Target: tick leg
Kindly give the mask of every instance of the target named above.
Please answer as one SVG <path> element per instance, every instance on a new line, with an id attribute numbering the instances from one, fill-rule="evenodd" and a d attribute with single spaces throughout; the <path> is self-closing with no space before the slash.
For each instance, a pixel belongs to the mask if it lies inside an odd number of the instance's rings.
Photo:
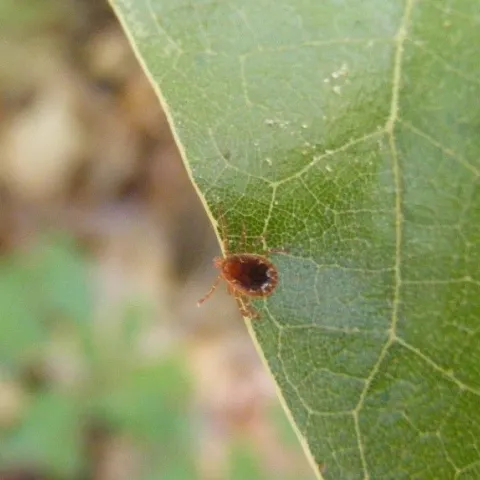
<path id="1" fill-rule="evenodd" d="M 236 298 L 237 298 L 237 295 L 235 290 L 231 285 L 227 283 L 227 289 L 228 293 Z"/>
<path id="2" fill-rule="evenodd" d="M 266 242 L 267 244 L 266 237 L 263 235 L 258 238 L 259 244 L 260 242 L 265 250 L 265 254 L 268 255 L 274 253 L 286 254 L 290 252 L 286 249 L 282 247 L 274 248 L 266 248 Z"/>
<path id="3" fill-rule="evenodd" d="M 286 254 L 290 253 L 288 252 L 290 251 L 284 248 L 271 248 L 273 249 L 268 249 L 267 253 L 269 254 L 273 253 Z"/>
<path id="4" fill-rule="evenodd" d="M 227 290 L 235 299 L 240 312 L 243 317 L 247 317 L 253 319 L 255 319 L 260 317 L 259 313 L 256 311 L 246 299 L 239 295 L 237 291 L 229 285 L 227 285 Z"/>
<path id="5" fill-rule="evenodd" d="M 229 253 L 229 244 L 227 236 L 227 229 L 224 214 L 222 210 L 219 211 L 219 216 L 217 222 L 219 226 L 220 232 L 221 240 L 225 254 L 228 255 Z"/>
<path id="6" fill-rule="evenodd" d="M 243 317 L 247 317 L 251 319 L 258 319 L 260 316 L 258 312 L 253 308 L 249 302 L 240 298 L 236 297 L 236 299 L 240 312 Z"/>
<path id="7" fill-rule="evenodd" d="M 200 299 L 197 303 L 197 305 L 198 307 L 208 299 L 214 292 L 218 286 L 219 282 L 220 282 L 221 276 L 218 276 L 210 289 L 205 296 Z"/>
<path id="8" fill-rule="evenodd" d="M 265 245 L 265 238 L 262 234 L 261 236 L 255 238 L 255 244 L 262 248 L 263 249 Z"/>
<path id="9" fill-rule="evenodd" d="M 242 229 L 241 244 L 244 252 L 247 252 L 246 235 L 245 223 L 242 222 Z"/>

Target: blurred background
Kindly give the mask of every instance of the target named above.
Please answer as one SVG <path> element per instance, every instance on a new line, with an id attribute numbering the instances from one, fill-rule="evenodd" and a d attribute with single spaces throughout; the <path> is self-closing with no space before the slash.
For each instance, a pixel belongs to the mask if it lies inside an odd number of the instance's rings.
<path id="1" fill-rule="evenodd" d="M 313 474 L 280 406 L 272 382 L 257 355 L 234 302 L 221 287 L 200 309 L 195 302 L 208 290 L 216 274 L 210 262 L 219 249 L 213 231 L 186 174 L 163 111 L 107 3 L 101 0 L 0 0 L 0 480 L 69 479 L 75 480 L 232 479 L 313 479 Z"/>

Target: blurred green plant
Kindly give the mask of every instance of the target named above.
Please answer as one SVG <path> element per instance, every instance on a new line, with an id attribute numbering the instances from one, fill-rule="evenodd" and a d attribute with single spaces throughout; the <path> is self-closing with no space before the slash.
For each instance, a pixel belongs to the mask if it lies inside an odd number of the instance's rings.
<path id="1" fill-rule="evenodd" d="M 0 477 L 5 470 L 28 467 L 53 479 L 90 478 L 93 459 L 89 452 L 89 442 L 101 441 L 102 436 L 127 436 L 143 453 L 142 480 L 158 479 L 183 480 L 195 478 L 194 458 L 192 438 L 194 434 L 189 413 L 191 386 L 183 361 L 175 355 L 169 355 L 159 361 L 147 363 L 139 357 L 136 341 L 148 319 L 148 308 L 136 305 L 126 306 L 120 330 L 114 335 L 102 335 L 92 320 L 94 300 L 87 260 L 81 255 L 72 239 L 61 235 L 47 236 L 30 250 L 17 253 L 0 261 L 0 399 L 3 382 L 14 383 L 22 388 L 26 394 L 19 419 L 0 429 Z M 65 384 L 49 377 L 46 363 L 56 342 L 68 346 L 73 367 L 80 365 L 80 375 Z M 269 480 L 269 476 L 260 469 L 258 454 L 247 451 L 241 449 L 234 449 L 231 460 L 232 468 L 231 478 Z M 287 436 L 294 434 L 287 428 Z"/>
<path id="2" fill-rule="evenodd" d="M 50 26 L 61 24 L 62 19 L 71 7 L 65 2 L 54 0 L 23 0 L 20 5 L 17 0 L 2 0 L 0 3 L 0 30 L 3 35 L 13 36 L 37 34 L 42 30 Z"/>
<path id="3" fill-rule="evenodd" d="M 189 381 L 181 360 L 173 357 L 147 364 L 139 362 L 135 341 L 145 317 L 138 310 L 126 309 L 123 335 L 99 337 L 92 320 L 93 299 L 86 262 L 69 239 L 44 240 L 32 250 L 3 260 L 0 265 L 0 355 L 1 373 L 5 380 L 18 382 L 28 393 L 24 410 L 18 423 L 0 431 L 0 470 L 10 467 L 34 467 L 54 478 L 79 478 L 92 467 L 85 452 L 89 431 L 104 430 L 108 433 L 124 434 L 147 452 L 146 470 L 155 467 L 157 475 L 181 465 L 184 478 L 192 478 L 193 458 L 189 451 L 191 434 L 188 422 Z M 75 365 L 78 360 L 85 369 L 70 389 L 43 376 L 46 360 L 56 340 L 66 342 L 79 357 L 70 359 Z M 40 379 L 32 387 L 28 381 L 32 369 Z"/>

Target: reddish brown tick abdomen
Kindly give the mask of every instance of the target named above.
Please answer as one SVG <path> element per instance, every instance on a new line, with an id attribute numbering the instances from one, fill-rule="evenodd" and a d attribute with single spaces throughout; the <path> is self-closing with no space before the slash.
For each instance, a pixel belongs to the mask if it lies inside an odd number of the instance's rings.
<path id="1" fill-rule="evenodd" d="M 274 265 L 266 257 L 255 254 L 231 254 L 224 258 L 217 257 L 214 262 L 215 266 L 220 270 L 222 276 L 226 281 L 230 288 L 243 295 L 257 297 L 265 297 L 272 294 L 278 282 L 278 272 Z"/>

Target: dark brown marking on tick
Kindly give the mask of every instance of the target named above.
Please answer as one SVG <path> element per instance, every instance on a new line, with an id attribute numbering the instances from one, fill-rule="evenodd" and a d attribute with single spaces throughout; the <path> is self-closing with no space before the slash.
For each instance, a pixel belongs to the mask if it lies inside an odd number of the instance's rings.
<path id="1" fill-rule="evenodd" d="M 225 229 L 222 223 L 222 230 L 224 238 L 223 242 L 225 253 L 225 257 L 215 257 L 213 263 L 220 273 L 209 291 L 197 304 L 199 306 L 207 300 L 214 293 L 221 279 L 226 280 L 228 292 L 235 297 L 241 313 L 245 317 L 256 318 L 260 315 L 251 306 L 249 301 L 250 297 L 266 297 L 272 294 L 278 284 L 279 278 L 278 271 L 274 264 L 264 255 L 245 253 L 232 254 L 227 251 Z M 284 250 L 277 249 L 267 252 L 284 253 Z M 245 241 L 245 231 L 243 228 L 242 235 L 242 240 Z"/>
<path id="2" fill-rule="evenodd" d="M 233 254 L 223 258 L 216 258 L 214 261 L 215 266 L 221 270 L 223 274 L 223 278 L 238 291 L 242 292 L 246 295 L 257 297 L 264 297 L 270 295 L 275 288 L 278 282 L 278 273 L 275 267 L 266 257 L 255 254 Z"/>

